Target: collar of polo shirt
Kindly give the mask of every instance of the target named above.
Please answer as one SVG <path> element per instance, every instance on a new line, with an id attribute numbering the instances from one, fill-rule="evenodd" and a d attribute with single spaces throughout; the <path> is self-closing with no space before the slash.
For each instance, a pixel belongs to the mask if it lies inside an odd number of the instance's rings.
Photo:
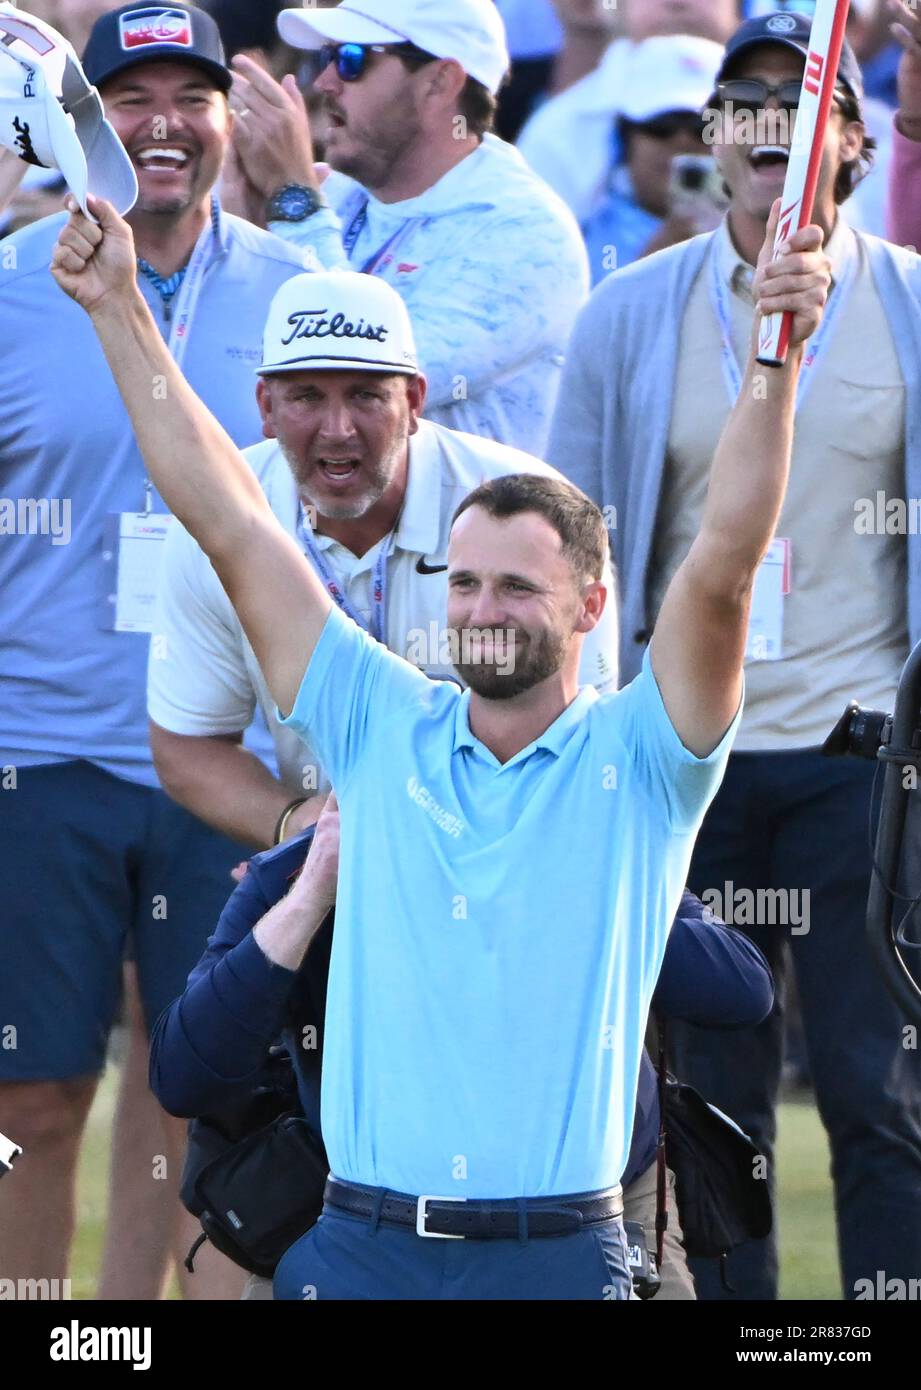
<path id="1" fill-rule="evenodd" d="M 716 234 L 721 279 L 729 285 L 734 293 L 751 302 L 751 288 L 755 271 L 740 255 L 733 244 L 729 229 L 728 218 L 724 218 Z M 853 231 L 839 211 L 835 228 L 825 249 L 831 264 L 833 289 L 840 277 L 848 258 L 854 251 L 856 238 Z"/>
<path id="2" fill-rule="evenodd" d="M 213 195 L 212 210 L 212 223 L 215 247 L 215 255 L 225 256 L 229 251 L 229 235 L 230 227 L 227 215 L 223 210 L 217 195 Z"/>
<path id="3" fill-rule="evenodd" d="M 409 464 L 404 502 L 395 530 L 395 542 L 402 550 L 423 556 L 435 554 L 439 545 L 442 475 L 434 437 L 421 430 L 409 438 Z"/>
<path id="4" fill-rule="evenodd" d="M 472 734 L 469 722 L 470 689 L 465 689 L 456 703 L 453 746 L 453 752 L 468 748 L 479 752 L 485 761 L 493 763 L 497 771 L 504 772 L 525 760 L 538 750 L 545 750 L 557 757 L 561 755 L 575 728 L 582 720 L 589 706 L 601 698 L 594 687 L 586 686 L 581 688 L 576 698 L 550 726 L 535 740 L 506 763 L 500 763 L 493 753 Z"/>

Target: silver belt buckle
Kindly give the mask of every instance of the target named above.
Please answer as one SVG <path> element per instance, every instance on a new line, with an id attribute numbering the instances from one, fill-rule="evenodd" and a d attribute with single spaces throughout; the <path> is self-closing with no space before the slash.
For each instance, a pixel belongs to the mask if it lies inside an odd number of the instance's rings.
<path id="1" fill-rule="evenodd" d="M 426 1205 L 429 1201 L 436 1200 L 446 1202 L 464 1202 L 468 1199 L 461 1197 L 443 1197 L 430 1194 L 417 1197 L 416 1232 L 418 1236 L 426 1238 L 449 1239 L 465 1239 L 464 1234 L 452 1235 L 443 1233 L 429 1232 L 425 1226 L 427 1216 Z"/>

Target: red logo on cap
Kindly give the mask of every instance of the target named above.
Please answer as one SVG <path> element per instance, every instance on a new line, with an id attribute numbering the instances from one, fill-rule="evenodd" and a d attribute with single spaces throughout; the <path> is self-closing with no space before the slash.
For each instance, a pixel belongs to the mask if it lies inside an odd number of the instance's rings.
<path id="1" fill-rule="evenodd" d="M 162 44 L 191 48 L 193 44 L 191 17 L 186 10 L 158 7 L 153 7 L 143 10 L 135 10 L 119 18 L 121 48 L 129 51 L 145 45 Z"/>

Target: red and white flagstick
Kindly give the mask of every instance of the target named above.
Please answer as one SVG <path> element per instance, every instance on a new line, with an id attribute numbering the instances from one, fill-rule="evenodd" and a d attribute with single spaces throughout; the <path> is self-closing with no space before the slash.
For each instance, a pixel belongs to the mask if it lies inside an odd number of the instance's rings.
<path id="1" fill-rule="evenodd" d="M 827 126 L 845 34 L 850 0 L 817 0 L 813 21 L 795 133 L 785 180 L 780 217 L 776 234 L 774 254 L 776 260 L 781 245 L 811 221 Z M 785 363 L 793 319 L 792 313 L 765 316 L 761 324 L 757 361 L 764 365 L 779 366 Z M 804 130 L 809 136 L 808 142 L 802 138 Z"/>

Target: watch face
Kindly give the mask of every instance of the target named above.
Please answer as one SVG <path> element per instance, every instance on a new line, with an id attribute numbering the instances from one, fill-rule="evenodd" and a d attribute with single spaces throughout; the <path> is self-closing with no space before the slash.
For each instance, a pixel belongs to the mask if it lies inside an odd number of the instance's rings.
<path id="1" fill-rule="evenodd" d="M 287 220 L 296 221 L 301 220 L 313 212 L 318 205 L 318 201 L 310 189 L 289 186 L 281 190 L 273 200 L 275 210 L 280 217 Z"/>
<path id="2" fill-rule="evenodd" d="M 286 215 L 296 218 L 303 217 L 309 208 L 309 200 L 302 190 L 288 189 L 282 196 L 282 205 Z"/>

